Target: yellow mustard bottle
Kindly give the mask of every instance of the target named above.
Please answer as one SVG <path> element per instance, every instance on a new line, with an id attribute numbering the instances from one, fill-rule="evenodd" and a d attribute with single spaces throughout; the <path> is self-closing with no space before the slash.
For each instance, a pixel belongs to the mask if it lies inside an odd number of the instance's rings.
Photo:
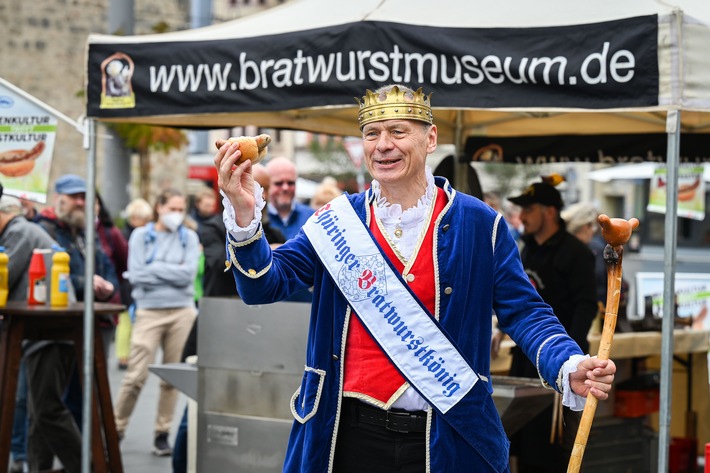
<path id="1" fill-rule="evenodd" d="M 8 270 L 9 257 L 5 250 L 5 246 L 0 246 L 0 306 L 5 306 L 7 301 L 9 291 L 8 282 L 9 275 Z"/>
<path id="2" fill-rule="evenodd" d="M 51 283 L 50 294 L 50 305 L 53 307 L 64 307 L 68 306 L 69 298 L 70 270 L 69 266 L 70 258 L 68 253 L 61 247 L 54 247 L 55 251 L 52 258 Z"/>

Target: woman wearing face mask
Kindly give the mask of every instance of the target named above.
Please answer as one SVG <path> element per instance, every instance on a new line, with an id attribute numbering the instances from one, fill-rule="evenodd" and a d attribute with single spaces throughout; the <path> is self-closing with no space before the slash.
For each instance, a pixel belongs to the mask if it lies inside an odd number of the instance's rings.
<path id="1" fill-rule="evenodd" d="M 153 363 L 156 350 L 160 346 L 163 353 L 162 363 L 179 362 L 182 349 L 196 316 L 194 300 L 194 284 L 199 258 L 199 244 L 196 232 L 184 225 L 186 202 L 184 195 L 177 190 L 169 189 L 161 192 L 155 207 L 157 220 L 134 230 L 129 240 L 128 269 L 128 278 L 132 286 L 132 295 L 136 305 L 136 317 L 131 338 L 131 350 L 127 368 L 115 407 L 115 419 L 119 438 L 123 438 L 129 419 L 148 374 L 149 364 Z M 161 381 L 152 452 L 160 456 L 170 455 L 172 451 L 168 439 L 178 392 L 170 385 Z"/>

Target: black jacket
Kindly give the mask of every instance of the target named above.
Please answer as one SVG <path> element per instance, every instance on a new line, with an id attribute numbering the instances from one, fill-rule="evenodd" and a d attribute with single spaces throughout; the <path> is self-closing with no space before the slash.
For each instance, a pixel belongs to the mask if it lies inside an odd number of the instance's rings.
<path id="1" fill-rule="evenodd" d="M 226 231 L 221 212 L 203 221 L 198 230 L 198 235 L 203 248 L 204 255 L 203 296 L 208 297 L 221 297 L 238 296 L 235 281 L 230 270 L 225 273 L 226 249 Z M 264 234 L 269 243 L 283 243 L 287 240 L 280 231 L 274 228 L 273 229 L 267 221 L 262 223 Z"/>
<path id="2" fill-rule="evenodd" d="M 597 299 L 594 255 L 588 247 L 572 234 L 562 228 L 540 246 L 531 235 L 524 235 L 522 239 L 524 243 L 521 253 L 522 262 L 531 282 L 544 301 L 549 304 L 568 333 L 586 354 L 589 349 L 587 334 L 598 310 Z M 513 363 L 510 374 L 515 376 L 538 377 L 537 371 L 531 362 L 521 353 L 514 350 Z"/>

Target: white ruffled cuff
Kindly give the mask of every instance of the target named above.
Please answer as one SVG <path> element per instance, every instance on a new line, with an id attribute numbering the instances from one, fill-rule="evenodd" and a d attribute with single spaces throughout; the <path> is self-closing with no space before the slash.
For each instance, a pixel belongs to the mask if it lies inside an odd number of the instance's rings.
<path id="1" fill-rule="evenodd" d="M 568 407 L 573 411 L 581 411 L 584 409 L 586 398 L 575 393 L 573 391 L 570 386 L 569 377 L 570 374 L 576 372 L 578 364 L 583 360 L 590 357 L 589 355 L 572 355 L 563 365 L 561 370 L 562 390 L 562 404 Z"/>
<path id="2" fill-rule="evenodd" d="M 223 220 L 227 231 L 231 237 L 235 242 L 241 242 L 249 240 L 257 233 L 262 217 L 262 211 L 266 204 L 263 198 L 263 188 L 254 180 L 255 205 L 254 214 L 254 218 L 247 227 L 239 227 L 236 221 L 236 216 L 234 208 L 229 200 L 221 190 L 220 193 L 223 197 L 222 202 L 224 208 L 223 215 Z"/>

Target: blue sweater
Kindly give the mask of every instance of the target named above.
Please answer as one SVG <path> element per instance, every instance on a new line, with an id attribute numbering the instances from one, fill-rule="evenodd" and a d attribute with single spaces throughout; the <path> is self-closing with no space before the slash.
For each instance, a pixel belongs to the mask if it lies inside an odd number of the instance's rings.
<path id="1" fill-rule="evenodd" d="M 195 231 L 180 226 L 180 231 L 174 232 L 156 231 L 152 223 L 133 230 L 129 242 L 128 278 L 132 286 L 132 296 L 135 301 L 137 309 L 160 309 L 189 307 L 194 305 L 194 283 L 197 272 L 199 256 L 199 241 Z"/>

